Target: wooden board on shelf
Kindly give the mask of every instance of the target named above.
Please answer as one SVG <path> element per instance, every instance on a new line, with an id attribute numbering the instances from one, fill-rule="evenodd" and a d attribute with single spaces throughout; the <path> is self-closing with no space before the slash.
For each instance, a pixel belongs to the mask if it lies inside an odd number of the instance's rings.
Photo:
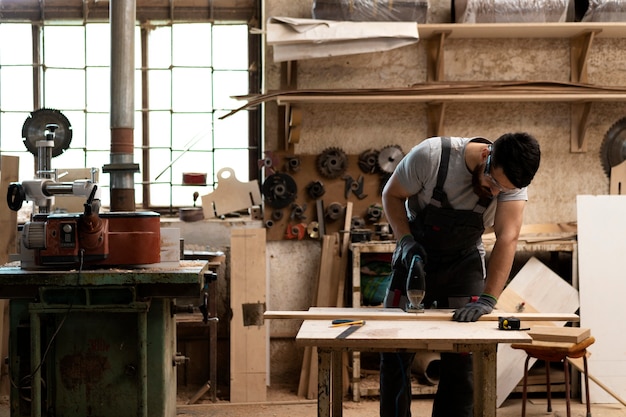
<path id="1" fill-rule="evenodd" d="M 539 326 L 533 328 L 527 333 L 536 341 L 560 342 L 575 343 L 579 343 L 588 338 L 591 334 L 590 328 L 569 327 Z"/>

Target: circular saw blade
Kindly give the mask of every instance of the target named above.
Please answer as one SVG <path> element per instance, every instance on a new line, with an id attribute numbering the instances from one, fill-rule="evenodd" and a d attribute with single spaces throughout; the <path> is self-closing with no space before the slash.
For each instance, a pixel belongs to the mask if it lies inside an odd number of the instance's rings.
<path id="1" fill-rule="evenodd" d="M 378 164 L 379 168 L 382 172 L 391 174 L 404 156 L 404 153 L 399 145 L 391 145 L 383 148 L 379 151 L 378 158 Z"/>
<path id="2" fill-rule="evenodd" d="M 605 173 L 610 179 L 611 172 L 611 168 L 626 160 L 626 116 L 613 124 L 606 133 L 600 148 L 600 159 Z"/>
<path id="3" fill-rule="evenodd" d="M 46 136 L 47 124 L 55 124 L 59 127 L 55 131 L 54 144 L 52 151 L 52 157 L 58 156 L 68 149 L 72 138 L 72 129 L 69 120 L 58 110 L 43 108 L 31 112 L 29 117 L 25 121 L 22 128 L 22 135 L 26 148 L 36 157 L 38 152 L 36 144 L 38 141 L 45 140 Z"/>

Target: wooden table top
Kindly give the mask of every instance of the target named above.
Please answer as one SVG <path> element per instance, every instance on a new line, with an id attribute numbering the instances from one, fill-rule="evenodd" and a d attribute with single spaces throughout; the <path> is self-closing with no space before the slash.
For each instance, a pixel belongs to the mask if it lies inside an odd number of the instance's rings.
<path id="1" fill-rule="evenodd" d="M 352 348 L 360 350 L 370 349 L 375 350 L 394 349 L 452 351 L 465 351 L 472 350 L 471 346 L 483 344 L 506 343 L 527 343 L 533 341 L 526 331 L 499 330 L 493 321 L 482 321 L 470 323 L 463 323 L 451 321 L 417 320 L 413 321 L 403 320 L 373 320 L 367 321 L 355 331 L 343 339 L 340 335 L 351 326 L 332 327 L 331 320 L 305 320 L 302 325 L 296 337 L 296 344 L 332 348 Z"/>

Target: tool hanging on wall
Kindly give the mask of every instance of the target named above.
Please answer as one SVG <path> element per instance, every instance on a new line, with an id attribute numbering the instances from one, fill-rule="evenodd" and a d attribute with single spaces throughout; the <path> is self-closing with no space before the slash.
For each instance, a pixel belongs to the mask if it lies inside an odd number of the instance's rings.
<path id="1" fill-rule="evenodd" d="M 372 174 L 378 171 L 378 162 L 379 150 L 369 149 L 360 154 L 358 160 L 358 165 L 362 172 Z"/>
<path id="2" fill-rule="evenodd" d="M 379 168 L 382 172 L 391 174 L 404 156 L 404 153 L 399 145 L 391 145 L 383 148 L 379 151 L 378 160 L 378 164 Z"/>
<path id="3" fill-rule="evenodd" d="M 286 157 L 287 162 L 286 166 L 287 166 L 288 171 L 294 173 L 299 171 L 301 166 L 301 161 L 299 157 L 295 156 L 290 156 L 292 157 Z"/>
<path id="4" fill-rule="evenodd" d="M 323 177 L 331 179 L 337 178 L 344 174 L 348 165 L 348 158 L 344 151 L 336 147 L 332 147 L 324 150 L 318 156 L 316 162 L 318 171 Z"/>
<path id="5" fill-rule="evenodd" d="M 382 204 L 378 203 L 374 204 L 372 204 L 368 207 L 367 212 L 367 218 L 366 216 L 367 221 L 371 223 L 375 223 L 379 222 L 382 217 L 383 211 L 383 209 Z"/>
<path id="6" fill-rule="evenodd" d="M 318 199 L 324 195 L 325 193 L 325 189 L 323 183 L 319 181 L 312 181 L 307 185 L 306 189 L 307 193 L 311 199 Z"/>
<path id="7" fill-rule="evenodd" d="M 350 175 L 345 175 L 341 178 L 345 180 L 345 188 L 344 195 L 347 200 L 351 191 L 357 198 L 362 200 L 368 196 L 363 194 L 364 184 L 364 179 L 363 175 L 359 176 L 358 180 L 354 180 Z"/>
<path id="8" fill-rule="evenodd" d="M 267 173 L 271 174 L 275 172 L 279 162 L 279 158 L 274 152 L 270 151 L 265 151 L 265 158 L 258 160 L 258 167 L 265 169 Z"/>
<path id="9" fill-rule="evenodd" d="M 320 231 L 318 222 L 313 221 L 315 222 L 310 222 L 307 226 L 307 232 L 309 237 L 313 239 L 318 239 L 320 236 Z"/>
<path id="10" fill-rule="evenodd" d="M 286 207 L 295 200 L 297 193 L 297 185 L 293 178 L 287 174 L 281 173 L 274 173 L 267 177 L 262 186 L 262 192 L 265 198 L 266 203 L 271 207 L 280 209 Z"/>
<path id="11" fill-rule="evenodd" d="M 305 236 L 307 230 L 307 226 L 303 223 L 297 224 L 291 224 L 287 226 L 285 235 L 286 239 L 295 240 L 302 240 Z"/>
<path id="12" fill-rule="evenodd" d="M 290 217 L 290 219 L 295 220 L 302 220 L 306 219 L 306 210 L 307 206 L 306 204 L 300 205 L 293 203 L 291 207 L 292 209 Z"/>
<path id="13" fill-rule="evenodd" d="M 327 208 L 326 207 L 325 215 L 329 222 L 332 222 L 337 220 L 340 218 L 343 211 L 343 206 L 339 203 L 336 202 L 329 204 Z"/>

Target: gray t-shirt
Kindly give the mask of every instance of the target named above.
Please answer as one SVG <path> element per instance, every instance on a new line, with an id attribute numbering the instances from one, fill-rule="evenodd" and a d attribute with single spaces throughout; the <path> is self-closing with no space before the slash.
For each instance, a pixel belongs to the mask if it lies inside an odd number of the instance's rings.
<path id="1" fill-rule="evenodd" d="M 401 161 L 397 166 L 395 174 L 404 188 L 412 195 L 407 202 L 407 216 L 412 220 L 418 212 L 430 202 L 437 179 L 442 149 L 440 137 L 433 137 L 425 140 L 414 147 Z M 472 210 L 478 201 L 478 196 L 474 193 L 472 183 L 472 175 L 465 162 L 465 147 L 468 142 L 478 140 L 484 142 L 485 138 L 469 138 L 451 137 L 451 150 L 447 175 L 444 185 L 444 190 L 452 207 L 461 210 Z M 521 189 L 499 193 L 497 199 L 493 200 L 483 215 L 485 228 L 493 226 L 497 201 L 528 200 L 527 187 Z"/>

